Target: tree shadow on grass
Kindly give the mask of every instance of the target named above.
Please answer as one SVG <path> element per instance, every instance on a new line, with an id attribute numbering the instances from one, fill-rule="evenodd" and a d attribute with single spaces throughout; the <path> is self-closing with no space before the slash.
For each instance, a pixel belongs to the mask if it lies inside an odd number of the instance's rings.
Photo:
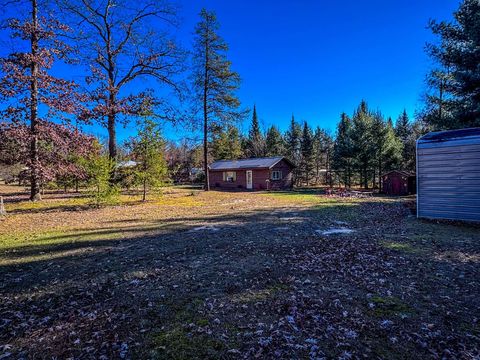
<path id="1" fill-rule="evenodd" d="M 93 208 L 93 206 L 86 204 L 63 204 L 61 205 L 44 206 L 35 208 L 21 208 L 15 209 L 8 211 L 8 214 L 29 214 L 42 213 L 63 212 L 84 211 L 89 210 Z"/>
<path id="2" fill-rule="evenodd" d="M 44 355 L 79 357 L 86 354 L 81 347 L 66 346 L 70 331 L 76 331 L 81 343 L 93 340 L 92 333 L 100 334 L 93 347 L 102 348 L 101 344 L 116 335 L 123 339 L 134 339 L 142 345 L 133 350 L 148 358 L 148 347 L 161 352 L 160 347 L 169 346 L 180 338 L 188 337 L 181 323 L 204 323 L 192 305 L 236 297 L 242 301 L 247 301 L 250 311 L 256 311 L 253 304 L 277 292 L 270 289 L 279 288 L 279 293 L 290 291 L 288 287 L 284 288 L 285 278 L 312 279 L 319 284 L 319 288 L 306 287 L 305 292 L 326 291 L 334 298 L 347 294 L 359 294 L 365 297 L 368 289 L 359 288 L 344 272 L 324 274 L 294 271 L 291 263 L 284 260 L 292 254 L 303 254 L 322 242 L 338 244 L 339 249 L 345 241 L 378 242 L 386 232 L 397 242 L 405 242 L 402 221 L 413 227 L 409 233 L 421 232 L 422 222 L 414 219 L 385 220 L 390 205 L 378 207 L 376 203 L 363 202 L 348 209 L 349 226 L 358 231 L 351 235 L 335 237 L 321 237 L 316 230 L 334 225 L 332 221 L 345 214 L 345 206 L 341 205 L 322 208 L 296 209 L 275 209 L 206 217 L 192 215 L 181 219 L 153 220 L 142 226 L 131 225 L 46 236 L 43 244 L 14 247 L 3 255 L 3 259 L 24 261 L 15 265 L 0 265 L 2 280 L 0 310 L 2 318 L 11 320 L 0 333 L 0 340 L 12 343 L 32 355 L 46 344 L 37 342 L 40 333 L 49 346 Z M 11 331 L 23 321 L 14 317 L 20 312 L 30 319 L 29 327 L 12 336 Z M 452 226 L 448 231 L 462 233 L 466 231 L 469 251 L 474 251 L 470 231 L 458 226 Z M 441 261 L 426 252 L 421 261 L 437 268 Z M 398 268 L 388 276 L 400 285 L 404 269 Z M 443 229 L 432 225 L 427 235 L 431 240 Z M 275 307 L 262 308 L 267 317 L 278 317 Z M 329 280 L 343 284 L 341 289 L 328 289 Z M 58 327 L 55 338 L 48 336 L 48 328 Z M 386 248 L 385 254 L 398 254 L 402 249 Z M 444 295 L 432 285 L 429 296 Z M 119 356 L 119 351 L 112 348 L 107 355 L 112 357 Z M 457 248 L 464 245 L 444 243 L 445 248 Z M 415 260 L 416 254 L 405 253 L 401 255 Z M 458 264 L 459 270 L 470 269 L 467 264 Z M 227 348 L 219 348 L 219 355 L 224 356 Z M 465 303 L 465 307 L 474 309 L 475 303 Z M 239 319 L 233 326 L 245 326 Z M 288 306 L 279 313 L 287 316 Z M 413 260 L 410 271 L 414 272 L 416 264 Z M 87 320 L 86 316 L 95 316 L 95 320 Z M 153 340 L 145 334 L 156 334 Z M 243 318 L 248 322 L 248 309 Z M 467 281 L 475 274 L 467 274 Z M 182 343 L 176 344 L 181 347 L 189 345 Z M 46 316 L 51 319 L 42 323 Z"/>
<path id="3" fill-rule="evenodd" d="M 139 205 L 145 203 L 140 200 L 119 201 L 118 203 L 108 204 L 102 204 L 98 205 L 91 201 L 80 204 L 72 204 L 58 203 L 52 202 L 48 204 L 41 204 L 35 207 L 19 208 L 8 211 L 8 214 L 27 214 L 44 213 L 67 212 L 84 211 L 106 207 L 112 207 L 117 205 L 126 206 L 132 206 Z M 86 199 L 89 197 L 82 197 Z"/>
<path id="4" fill-rule="evenodd" d="M 97 228 L 91 230 L 73 229 L 64 234 L 58 233 L 41 235 L 34 240 L 37 244 L 10 246 L 3 251 L 3 260 L 25 260 L 19 265 L 0 265 L 0 273 L 7 273 L 11 270 L 23 271 L 22 266 L 34 267 L 49 263 L 48 255 L 88 248 L 113 248 L 120 243 L 133 249 L 136 255 L 147 247 L 153 247 L 159 251 L 186 245 L 193 239 L 196 245 L 201 247 L 200 241 L 212 241 L 218 244 L 228 245 L 229 234 L 245 234 L 243 241 L 248 242 L 249 236 L 253 236 L 253 241 L 272 239 L 273 243 L 290 241 L 296 231 L 301 230 L 302 236 L 311 237 L 318 236 L 317 230 L 332 227 L 347 219 L 346 225 L 357 231 L 351 236 L 365 236 L 371 231 L 378 233 L 382 226 L 387 234 L 390 230 L 387 222 L 383 224 L 375 223 L 375 228 L 368 228 L 369 215 L 362 212 L 361 207 L 376 206 L 376 203 L 363 202 L 359 204 L 330 204 L 326 206 L 316 206 L 309 209 L 282 209 L 258 211 L 254 210 L 247 213 L 215 216 L 195 216 L 145 221 L 140 225 L 123 226 L 136 219 L 115 221 L 122 226 Z M 431 244 L 415 240 L 426 238 L 431 239 L 446 250 L 459 250 L 467 248 L 474 252 L 475 244 L 474 239 L 477 225 L 455 224 L 438 224 L 410 218 L 411 246 L 431 250 Z M 89 255 L 87 264 L 83 258 L 81 267 L 87 267 L 88 263 L 96 264 L 95 253 Z M 451 236 L 460 238 L 464 235 L 463 242 L 448 241 Z M 35 256 L 39 254 L 44 255 L 44 260 L 36 261 Z M 392 250 L 401 250 L 402 246 L 392 246 Z M 393 239 L 400 230 L 396 229 L 391 235 Z M 429 233 L 422 235 L 426 226 Z M 55 259 L 56 263 L 62 260 L 61 256 Z M 405 237 L 401 237 L 401 242 L 406 243 Z M 435 236 L 435 231 L 443 236 Z M 68 261 L 75 260 L 70 255 Z"/>

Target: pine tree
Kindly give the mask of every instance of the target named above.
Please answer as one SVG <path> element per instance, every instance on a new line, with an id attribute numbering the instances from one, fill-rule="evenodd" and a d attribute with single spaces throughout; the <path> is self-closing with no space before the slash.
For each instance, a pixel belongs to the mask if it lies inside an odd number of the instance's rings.
<path id="1" fill-rule="evenodd" d="M 403 160 L 403 153 L 404 145 L 400 138 L 396 136 L 393 124 L 390 118 L 385 124 L 384 139 L 384 145 L 382 151 L 382 155 L 384 164 L 383 167 L 383 171 L 386 172 L 396 169 L 400 166 Z M 381 172 L 379 172 L 379 176 L 381 176 Z"/>
<path id="2" fill-rule="evenodd" d="M 398 118 L 395 125 L 395 133 L 402 141 L 403 142 L 408 136 L 411 131 L 410 121 L 409 120 L 408 115 L 405 109 L 402 113 Z"/>
<path id="3" fill-rule="evenodd" d="M 214 138 L 212 142 L 212 155 L 215 160 L 227 160 L 238 159 L 243 157 L 243 153 L 242 149 L 240 136 L 238 128 L 230 124 L 227 129 L 219 132 Z"/>
<path id="4" fill-rule="evenodd" d="M 296 167 L 293 171 L 293 181 L 294 185 L 297 181 L 299 172 L 299 167 L 301 155 L 300 152 L 302 130 L 301 127 L 295 120 L 294 116 L 292 115 L 290 126 L 285 135 L 286 153 L 288 158 Z"/>
<path id="5" fill-rule="evenodd" d="M 161 135 L 160 128 L 151 120 L 146 118 L 138 134 L 138 136 L 131 140 L 130 146 L 132 151 L 132 155 L 138 164 L 135 170 L 135 177 L 137 181 L 142 187 L 142 201 L 146 201 L 147 190 L 156 189 L 164 183 L 167 177 L 167 164 L 164 156 L 165 148 L 165 143 Z"/>
<path id="6" fill-rule="evenodd" d="M 373 146 L 375 166 L 376 169 L 374 173 L 374 185 L 377 178 L 379 183 L 378 184 L 381 191 L 381 177 L 384 172 L 392 170 L 398 166 L 401 162 L 403 145 L 399 139 L 395 134 L 393 127 L 393 124 L 390 117 L 386 123 L 381 114 L 378 112 L 373 114 L 372 133 L 372 138 L 374 141 Z"/>
<path id="7" fill-rule="evenodd" d="M 338 123 L 336 137 L 334 147 L 334 152 L 333 167 L 342 174 L 342 180 L 346 187 L 350 188 L 352 184 L 353 158 L 354 153 L 352 139 L 352 123 L 349 117 L 344 113 L 342 113 L 340 122 Z"/>
<path id="8" fill-rule="evenodd" d="M 331 182 L 331 166 L 332 162 L 333 154 L 334 143 L 332 137 L 324 130 L 317 126 L 314 133 L 313 141 L 314 145 L 314 149 L 315 175 L 317 184 L 320 180 L 321 171 L 325 171 L 325 177 L 323 180 L 325 184 Z"/>
<path id="9" fill-rule="evenodd" d="M 229 155 L 230 159 L 238 159 L 244 157 L 241 145 L 241 140 L 240 133 L 237 127 L 236 127 L 232 125 L 228 127 L 227 132 L 228 143 L 230 144 Z"/>
<path id="10" fill-rule="evenodd" d="M 374 152 L 375 154 L 374 141 L 372 132 L 373 124 L 373 117 L 365 101 L 363 100 L 355 112 L 352 121 L 353 128 L 352 131 L 352 141 L 354 157 L 354 164 L 357 172 L 360 176 L 360 184 L 366 189 L 368 189 L 369 183 L 372 177 L 371 170 L 374 164 Z"/>
<path id="11" fill-rule="evenodd" d="M 267 130 L 266 141 L 266 156 L 284 156 L 286 152 L 284 140 L 280 132 L 276 126 L 272 126 Z"/>
<path id="12" fill-rule="evenodd" d="M 376 174 L 378 174 L 378 178 L 380 183 L 380 178 L 384 170 L 384 151 L 386 139 L 386 124 L 381 114 L 379 113 L 375 113 L 373 118 L 372 129 L 372 140 L 374 141 L 373 145 L 374 157 L 373 161 L 376 163 L 376 170 L 374 174 L 374 188 L 375 186 Z"/>
<path id="13" fill-rule="evenodd" d="M 315 166 L 314 159 L 314 146 L 312 133 L 310 128 L 306 122 L 304 122 L 301 141 L 301 155 L 300 168 L 301 176 L 307 186 L 310 184 L 311 177 Z"/>
<path id="14" fill-rule="evenodd" d="M 412 134 L 413 129 L 410 123 L 406 110 L 404 110 L 397 120 L 395 126 L 394 130 L 397 137 L 401 142 L 403 146 L 401 163 L 400 165 L 403 170 L 408 170 L 411 166 L 412 158 L 415 159 L 415 146 L 412 150 L 411 144 L 411 140 Z"/>
<path id="15" fill-rule="evenodd" d="M 256 106 L 254 104 L 253 112 L 252 121 L 248 136 L 247 146 L 246 150 L 247 156 L 252 157 L 260 157 L 265 156 L 265 140 L 261 132 L 256 110 Z"/>
<path id="16" fill-rule="evenodd" d="M 110 181 L 110 175 L 113 171 L 116 165 L 114 160 L 107 155 L 102 153 L 101 145 L 97 143 L 96 145 L 97 149 L 86 157 L 81 159 L 81 162 L 87 174 L 88 180 L 88 184 L 94 189 L 91 194 L 94 205 L 98 206 L 102 204 L 115 204 L 118 200 L 119 190 L 117 186 Z"/>
<path id="17" fill-rule="evenodd" d="M 416 141 L 422 136 L 428 132 L 428 131 L 424 123 L 420 118 L 411 124 L 411 131 L 407 139 L 406 143 L 404 143 L 404 153 L 405 155 L 403 159 L 403 166 L 405 170 L 415 173 L 416 169 Z"/>
<path id="18" fill-rule="evenodd" d="M 454 14 L 455 21 L 451 22 L 442 21 L 442 22 L 431 21 L 429 26 L 434 35 L 439 36 L 439 44 L 429 44 L 426 51 L 437 62 L 437 67 L 430 72 L 427 78 L 427 84 L 432 88 L 433 92 L 426 95 L 426 108 L 424 116 L 424 120 L 435 129 L 448 129 L 480 126 L 480 66 L 480 13 L 480 2 L 476 0 L 463 0 L 459 8 Z"/>
<path id="19" fill-rule="evenodd" d="M 239 119 L 243 116 L 243 112 L 239 110 L 240 102 L 235 93 L 240 85 L 240 78 L 238 74 L 230 69 L 231 63 L 226 56 L 228 45 L 218 34 L 219 25 L 215 13 L 202 9 L 200 14 L 201 20 L 197 25 L 195 30 L 194 55 L 194 88 L 198 102 L 203 105 L 203 146 L 205 181 L 205 188 L 207 192 L 210 188 L 208 172 L 208 147 L 211 128 L 217 126 L 222 127 Z"/>

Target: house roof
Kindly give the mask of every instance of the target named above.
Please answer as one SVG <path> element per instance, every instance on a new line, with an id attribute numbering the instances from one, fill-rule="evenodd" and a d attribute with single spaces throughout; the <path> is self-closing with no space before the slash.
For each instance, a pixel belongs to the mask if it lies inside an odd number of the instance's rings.
<path id="1" fill-rule="evenodd" d="M 419 141 L 420 143 L 427 142 L 437 142 L 450 140 L 454 139 L 471 138 L 480 138 L 480 128 L 465 128 L 467 129 L 462 129 L 446 131 L 432 132 L 428 133 L 420 138 Z"/>
<path id="2" fill-rule="evenodd" d="M 282 160 L 284 160 L 294 167 L 294 164 L 290 162 L 287 158 L 279 156 L 279 157 L 252 158 L 247 159 L 231 160 L 220 160 L 213 163 L 208 167 L 212 170 L 229 170 L 252 169 L 263 169 L 272 167 Z"/>
<path id="3" fill-rule="evenodd" d="M 128 168 L 137 166 L 138 163 L 134 161 L 130 160 L 126 161 L 123 161 L 118 163 L 117 166 L 119 168 Z"/>

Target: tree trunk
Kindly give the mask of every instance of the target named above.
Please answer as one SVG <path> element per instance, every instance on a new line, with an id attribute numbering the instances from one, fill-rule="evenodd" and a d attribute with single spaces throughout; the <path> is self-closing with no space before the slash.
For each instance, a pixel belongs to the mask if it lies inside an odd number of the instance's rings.
<path id="1" fill-rule="evenodd" d="M 351 188 L 351 173 L 350 164 L 347 165 L 346 174 L 346 180 L 345 187 L 350 188 Z"/>
<path id="2" fill-rule="evenodd" d="M 208 162 L 208 118 L 206 108 L 206 96 L 204 99 L 204 137 L 203 142 L 204 162 L 205 184 L 205 191 L 209 191 L 210 189 L 209 175 Z"/>
<path id="3" fill-rule="evenodd" d="M 115 112 L 113 108 L 116 100 L 114 90 L 110 88 L 109 101 L 109 111 L 107 119 L 107 125 L 109 140 L 108 144 L 109 152 L 109 158 L 116 163 L 117 157 L 116 127 L 116 116 Z M 110 176 L 109 183 L 114 186 L 116 174 L 116 166 L 113 166 L 110 172 Z M 113 78 L 113 72 L 112 75 Z"/>
<path id="4" fill-rule="evenodd" d="M 116 160 L 117 155 L 116 136 L 116 131 L 115 127 L 116 123 L 115 114 L 111 112 L 108 116 L 108 125 L 109 145 L 108 143 L 109 149 L 109 156 L 112 160 Z"/>
<path id="5" fill-rule="evenodd" d="M 366 167 L 364 169 L 364 188 L 367 189 L 368 189 L 368 171 Z"/>
<path id="6" fill-rule="evenodd" d="M 440 81 L 439 92 L 439 119 L 440 123 L 442 122 L 443 112 L 443 100 L 444 84 L 444 80 L 442 77 Z"/>
<path id="7" fill-rule="evenodd" d="M 38 131 L 37 127 L 38 123 L 38 64 L 37 58 L 38 54 L 38 37 L 37 0 L 32 0 L 32 23 L 33 27 L 31 37 L 31 53 L 32 57 L 31 72 L 31 89 L 30 93 L 31 101 L 30 107 L 31 133 L 30 151 L 31 169 L 31 184 L 30 201 L 36 201 L 41 200 L 40 188 L 39 169 L 38 144 Z"/>
<path id="8" fill-rule="evenodd" d="M 371 174 L 369 170 L 368 171 L 368 167 L 365 171 L 366 175 L 365 173 L 365 189 L 368 189 L 369 187 L 369 183 L 371 179 Z"/>
<path id="9" fill-rule="evenodd" d="M 113 76 L 113 69 L 109 71 L 109 77 L 111 77 L 110 82 L 109 80 L 110 86 L 108 104 L 109 109 L 108 113 L 107 122 L 107 126 L 109 138 L 108 149 L 109 147 L 109 157 L 115 161 L 117 157 L 116 131 L 116 114 L 114 110 L 116 99 L 115 92 L 113 88 L 114 84 L 113 85 L 114 80 Z"/>
<path id="10" fill-rule="evenodd" d="M 209 191 L 210 189 L 209 175 L 208 162 L 208 106 L 207 102 L 208 88 L 208 54 L 209 49 L 208 44 L 208 40 L 205 43 L 205 64 L 204 83 L 203 102 L 204 124 L 204 135 L 203 142 L 204 162 L 205 184 L 205 191 Z"/>
<path id="11" fill-rule="evenodd" d="M 146 190 L 147 188 L 146 179 L 144 179 L 143 184 L 143 196 L 142 201 L 145 202 L 146 200 Z"/>
<path id="12" fill-rule="evenodd" d="M 379 160 L 378 169 L 378 180 L 379 192 L 381 193 L 383 189 L 382 188 L 382 172 L 383 168 L 382 164 L 382 160 Z"/>
<path id="13" fill-rule="evenodd" d="M 109 155 L 110 159 L 116 162 L 117 158 L 116 128 L 116 111 L 115 107 L 116 103 L 116 94 L 117 90 L 115 84 L 115 66 L 114 57 L 112 51 L 112 35 L 110 27 L 107 23 L 106 26 L 106 32 L 107 34 L 106 45 L 108 61 L 108 83 L 109 87 L 108 92 L 109 92 L 108 105 L 108 113 L 107 126 L 109 138 Z M 110 174 L 110 184 L 114 184 L 116 167 L 114 166 Z"/>

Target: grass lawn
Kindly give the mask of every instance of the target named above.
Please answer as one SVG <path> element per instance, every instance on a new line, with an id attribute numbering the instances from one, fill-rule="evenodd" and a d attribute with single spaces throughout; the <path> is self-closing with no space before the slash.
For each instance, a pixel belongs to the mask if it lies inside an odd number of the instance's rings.
<path id="1" fill-rule="evenodd" d="M 47 194 L 41 203 L 28 203 L 22 188 L 0 185 L 0 193 L 5 196 L 8 215 L 0 223 L 0 358 L 91 358 L 214 359 L 259 358 L 263 359 L 322 358 L 452 358 L 474 359 L 480 357 L 480 227 L 475 225 L 440 223 L 417 220 L 406 205 L 413 200 L 387 198 L 349 199 L 326 197 L 321 191 L 267 192 L 203 192 L 186 187 L 166 188 L 162 197 L 141 204 L 138 196 L 123 195 L 120 205 L 92 209 L 82 194 Z M 352 233 L 322 235 L 333 228 L 349 228 Z"/>

